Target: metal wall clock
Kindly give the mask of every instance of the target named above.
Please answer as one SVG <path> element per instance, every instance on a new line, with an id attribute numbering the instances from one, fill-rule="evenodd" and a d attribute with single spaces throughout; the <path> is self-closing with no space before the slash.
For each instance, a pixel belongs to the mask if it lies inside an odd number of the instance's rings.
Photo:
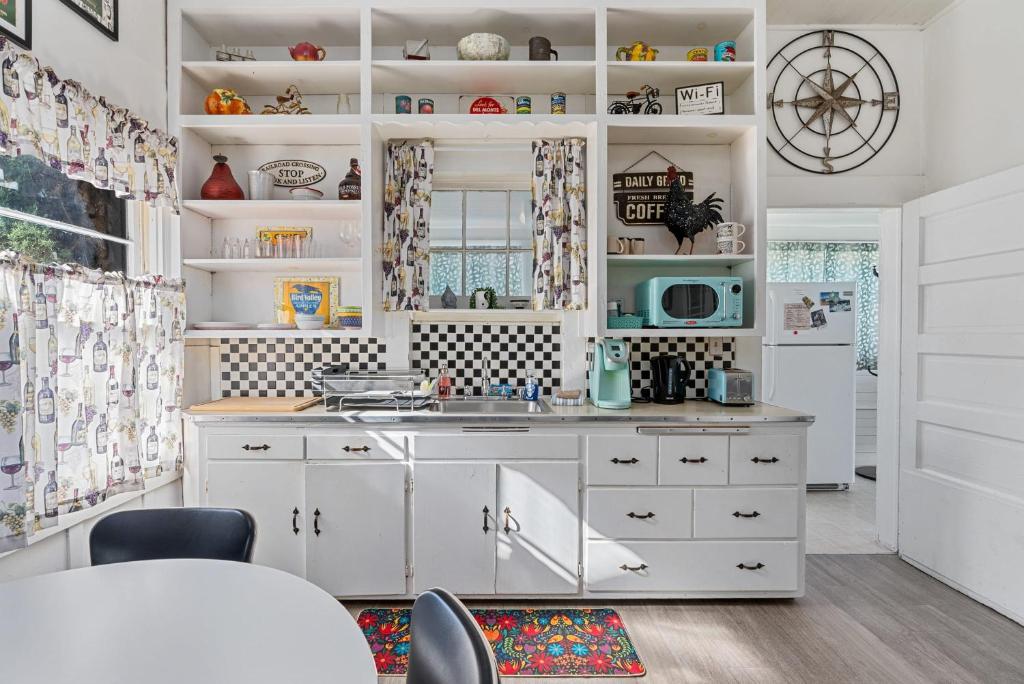
<path id="1" fill-rule="evenodd" d="M 820 30 L 804 34 L 783 46 L 768 63 L 768 105 L 770 116 L 768 142 L 775 151 L 790 164 L 805 171 L 822 174 L 840 173 L 857 168 L 872 159 L 891 138 L 898 120 L 900 100 L 897 78 L 889 62 L 874 45 L 854 34 L 836 30 Z"/>

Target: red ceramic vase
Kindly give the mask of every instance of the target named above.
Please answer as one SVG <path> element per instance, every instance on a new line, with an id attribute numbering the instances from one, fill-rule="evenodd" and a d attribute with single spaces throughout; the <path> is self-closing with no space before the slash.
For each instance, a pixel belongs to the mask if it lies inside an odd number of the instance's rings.
<path id="1" fill-rule="evenodd" d="M 210 176 L 202 186 L 200 195 L 202 200 L 244 200 L 244 192 L 234 178 L 230 168 L 227 163 L 227 157 L 223 155 L 216 155 L 212 158 L 216 162 Z"/>

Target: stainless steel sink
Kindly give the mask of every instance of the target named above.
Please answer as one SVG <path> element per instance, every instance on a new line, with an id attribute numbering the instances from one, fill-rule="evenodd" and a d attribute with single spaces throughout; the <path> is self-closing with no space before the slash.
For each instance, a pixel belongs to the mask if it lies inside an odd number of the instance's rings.
<path id="1" fill-rule="evenodd" d="M 430 407 L 431 412 L 453 415 L 522 415 L 550 413 L 551 409 L 544 400 L 531 402 L 513 399 L 508 399 L 481 397 L 455 398 L 437 402 Z"/>

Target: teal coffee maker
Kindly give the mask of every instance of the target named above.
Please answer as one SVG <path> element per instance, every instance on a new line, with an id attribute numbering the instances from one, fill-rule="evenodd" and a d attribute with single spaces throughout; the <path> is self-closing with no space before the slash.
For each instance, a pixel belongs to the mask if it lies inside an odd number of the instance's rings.
<path id="1" fill-rule="evenodd" d="M 631 382 L 629 346 L 624 340 L 599 338 L 595 343 L 590 376 L 590 398 L 596 407 L 608 409 L 628 409 L 631 404 Z"/>

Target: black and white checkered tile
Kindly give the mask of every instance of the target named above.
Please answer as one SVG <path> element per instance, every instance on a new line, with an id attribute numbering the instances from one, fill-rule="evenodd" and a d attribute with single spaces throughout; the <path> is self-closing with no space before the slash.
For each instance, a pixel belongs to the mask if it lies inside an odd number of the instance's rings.
<path id="1" fill-rule="evenodd" d="M 335 340 L 308 338 L 275 338 L 254 340 L 238 339 L 220 339 L 220 387 L 222 396 L 295 396 L 312 393 L 311 377 L 313 369 L 344 362 L 361 369 L 385 369 L 385 341 L 372 338 L 359 338 Z"/>
<path id="2" fill-rule="evenodd" d="M 632 340 L 630 352 L 632 389 L 634 396 L 640 396 L 641 389 L 651 385 L 652 372 L 650 362 L 652 358 L 666 354 L 683 356 L 690 363 L 692 370 L 689 386 L 691 388 L 690 397 L 702 399 L 706 397 L 707 389 L 707 370 L 714 367 L 731 368 L 735 359 L 735 338 L 722 338 L 722 355 L 714 356 L 709 351 L 709 340 L 705 338 L 680 338 L 668 339 Z M 593 339 L 588 340 L 587 367 L 588 391 L 590 370 L 592 366 L 593 346 Z"/>
<path id="3" fill-rule="evenodd" d="M 555 324 L 527 324 L 413 323 L 410 342 L 410 364 L 412 368 L 425 370 L 431 378 L 436 377 L 442 365 L 447 364 L 454 383 L 461 391 L 472 389 L 473 393 L 480 394 L 485 365 L 489 363 L 493 381 L 520 387 L 524 385 L 529 371 L 534 372 L 544 394 L 548 394 L 560 384 L 562 351 L 560 326 Z"/>

